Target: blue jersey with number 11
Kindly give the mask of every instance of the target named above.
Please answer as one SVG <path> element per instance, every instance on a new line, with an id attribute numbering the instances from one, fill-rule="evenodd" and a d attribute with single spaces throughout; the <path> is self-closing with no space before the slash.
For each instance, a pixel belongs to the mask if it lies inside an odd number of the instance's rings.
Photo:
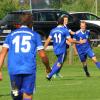
<path id="1" fill-rule="evenodd" d="M 8 68 L 9 74 L 13 74 L 11 75 L 18 74 L 31 74 L 35 72 L 36 70 L 36 50 L 38 50 L 43 49 L 42 42 L 41 44 L 41 39 L 38 33 L 34 32 L 30 29 L 29 28 L 24 26 L 25 27 L 22 27 L 14 31 L 10 34 L 9 34 L 4 43 L 3 46 L 4 47 L 8 48 Z"/>
<path id="2" fill-rule="evenodd" d="M 70 38 L 70 33 L 69 35 L 68 29 L 63 26 L 57 26 L 56 28 L 52 29 L 49 36 L 53 41 L 53 45 L 55 54 L 58 55 L 66 52 L 66 39 Z"/>

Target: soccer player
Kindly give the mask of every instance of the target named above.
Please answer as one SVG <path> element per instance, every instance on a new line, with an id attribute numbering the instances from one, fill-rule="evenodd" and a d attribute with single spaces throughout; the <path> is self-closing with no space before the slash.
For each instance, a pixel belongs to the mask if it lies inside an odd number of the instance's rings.
<path id="1" fill-rule="evenodd" d="M 31 15 L 27 13 L 23 13 L 22 18 L 21 16 L 22 24 L 21 22 L 22 26 L 18 29 L 17 29 L 9 34 L 6 39 L 3 45 L 2 51 L 0 53 L 0 78 L 2 81 L 2 73 L 1 71 L 4 59 L 8 52 L 8 68 L 11 84 L 12 90 L 11 92 L 13 100 L 32 100 L 32 95 L 35 90 L 36 71 L 36 51 L 38 51 L 39 55 L 41 58 L 43 63 L 45 64 L 46 68 L 46 72 L 50 72 L 49 62 L 47 57 L 44 51 L 44 48 L 41 41 L 40 35 L 34 31 L 33 31 L 27 26 L 31 26 L 32 19 Z"/>
<path id="2" fill-rule="evenodd" d="M 87 63 L 86 59 L 87 61 L 87 56 L 91 58 L 98 68 L 100 68 L 100 62 L 98 62 L 96 57 L 94 53 L 95 52 L 93 52 L 88 40 L 89 39 L 90 31 L 88 30 L 86 30 L 86 22 L 85 21 L 81 21 L 80 24 L 80 30 L 79 30 L 75 33 L 73 38 L 75 38 L 73 39 L 79 41 L 81 39 L 86 39 L 87 42 L 82 44 L 76 44 L 76 46 L 78 53 L 80 59 L 83 65 L 83 68 L 87 77 L 91 76 L 90 75 L 90 74 L 87 67 Z"/>
<path id="3" fill-rule="evenodd" d="M 63 16 L 60 16 L 64 18 L 63 22 L 64 20 L 63 24 L 65 28 L 67 28 L 70 34 L 74 34 L 74 32 L 70 29 L 67 27 L 68 21 L 68 15 L 61 15 Z M 61 78 L 64 77 L 60 74 L 60 70 L 62 69 L 58 70 L 58 72 L 54 75 L 53 76 L 54 78 L 59 77 L 57 78 Z M 66 48 L 68 49 L 71 44 L 69 41 L 66 41 Z M 61 68 L 62 68 L 62 67 L 61 66 Z"/>
<path id="4" fill-rule="evenodd" d="M 60 17 L 58 20 L 58 26 L 56 28 L 52 29 L 49 36 L 44 45 L 45 49 L 46 49 L 49 44 L 52 38 L 53 42 L 54 52 L 58 59 L 57 60 L 52 68 L 52 71 L 47 75 L 47 79 L 50 80 L 54 74 L 58 72 L 61 68 L 63 64 L 65 56 L 66 56 L 66 40 L 70 41 L 72 43 L 85 43 L 85 41 L 84 40 L 76 41 L 71 38 L 69 33 L 68 29 L 64 27 L 64 18 L 66 18 L 66 16 L 62 16 L 64 17 Z"/>

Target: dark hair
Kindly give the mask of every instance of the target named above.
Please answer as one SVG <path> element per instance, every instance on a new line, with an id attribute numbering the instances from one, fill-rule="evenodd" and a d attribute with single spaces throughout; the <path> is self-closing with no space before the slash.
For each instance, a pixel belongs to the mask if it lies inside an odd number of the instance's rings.
<path id="1" fill-rule="evenodd" d="M 87 24 L 83 19 L 81 22 L 80 20 L 80 25 L 83 24 L 87 25 Z"/>
<path id="2" fill-rule="evenodd" d="M 64 21 L 64 18 L 68 18 L 68 15 L 62 15 L 62 16 L 58 18 L 58 26 L 59 24 L 63 25 Z"/>
<path id="3" fill-rule="evenodd" d="M 30 26 L 28 25 L 32 24 L 32 14 L 30 13 L 25 13 L 25 12 L 21 14 L 21 25 L 25 25 Z"/>

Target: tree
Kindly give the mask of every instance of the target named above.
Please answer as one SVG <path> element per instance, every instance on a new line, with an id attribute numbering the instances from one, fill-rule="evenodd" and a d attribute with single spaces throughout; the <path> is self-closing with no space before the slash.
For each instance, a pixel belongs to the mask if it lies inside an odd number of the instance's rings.
<path id="1" fill-rule="evenodd" d="M 19 10 L 21 9 L 21 7 L 19 3 L 19 0 L 0 0 L 0 19 L 1 19 L 9 12 Z M 26 1 L 28 0 L 25 0 L 25 2 L 23 8 L 24 9 L 29 9 L 29 2 Z"/>

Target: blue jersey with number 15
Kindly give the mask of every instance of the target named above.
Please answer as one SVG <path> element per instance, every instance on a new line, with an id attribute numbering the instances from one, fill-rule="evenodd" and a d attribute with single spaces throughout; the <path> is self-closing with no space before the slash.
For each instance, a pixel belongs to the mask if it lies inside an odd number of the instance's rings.
<path id="1" fill-rule="evenodd" d="M 53 45 L 55 54 L 58 55 L 66 52 L 66 39 L 70 38 L 70 33 L 69 35 L 68 29 L 63 26 L 57 26 L 56 28 L 52 29 L 49 36 L 53 41 Z"/>
<path id="2" fill-rule="evenodd" d="M 22 27 L 14 31 L 10 34 L 7 37 L 3 45 L 3 47 L 9 48 L 8 49 L 8 68 L 9 74 L 13 74 L 11 75 L 18 74 L 31 74 L 35 72 L 36 70 L 36 50 L 40 50 L 43 49 L 42 42 L 41 44 L 41 39 L 38 33 L 32 31 L 32 30 L 25 26 L 22 26 Z"/>

